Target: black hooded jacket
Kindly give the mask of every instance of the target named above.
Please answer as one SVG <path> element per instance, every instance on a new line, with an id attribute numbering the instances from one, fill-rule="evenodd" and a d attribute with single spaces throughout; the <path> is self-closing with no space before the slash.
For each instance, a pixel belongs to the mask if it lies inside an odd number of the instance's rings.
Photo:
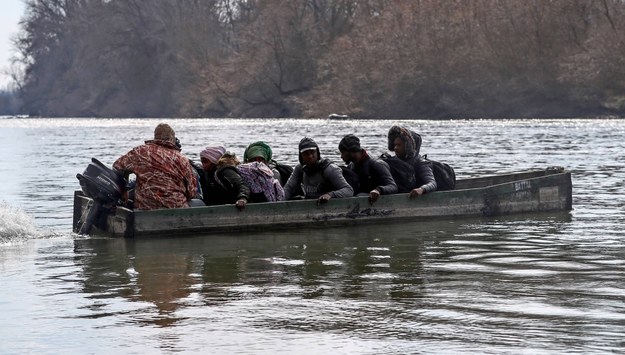
<path id="1" fill-rule="evenodd" d="M 361 160 L 357 162 L 350 162 L 348 167 L 358 175 L 359 187 L 355 194 L 362 193 L 368 193 L 375 189 L 376 189 L 382 194 L 393 194 L 398 192 L 398 187 L 391 174 L 390 169 L 387 163 L 379 159 L 372 159 L 364 149 L 363 152 L 363 156 Z"/>
<path id="2" fill-rule="evenodd" d="M 432 163 L 426 160 L 419 154 L 422 141 L 421 136 L 415 132 L 399 126 L 394 126 L 389 130 L 388 137 L 388 148 L 390 151 L 394 151 L 394 140 L 399 137 L 403 141 L 406 152 L 405 156 L 399 158 L 409 163 L 414 169 L 417 182 L 416 186 L 424 189 L 426 193 L 436 191 L 437 187 L 432 168 Z"/>

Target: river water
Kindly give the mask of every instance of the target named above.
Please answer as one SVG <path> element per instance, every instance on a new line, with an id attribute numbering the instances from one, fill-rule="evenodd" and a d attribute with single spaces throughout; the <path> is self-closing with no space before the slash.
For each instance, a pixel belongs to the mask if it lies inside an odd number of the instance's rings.
<path id="1" fill-rule="evenodd" d="M 206 144 L 222 143 L 241 157 L 245 145 L 259 139 L 271 143 L 276 160 L 295 164 L 297 143 L 304 135 L 316 139 L 324 156 L 340 162 L 336 145 L 344 134 L 354 133 L 374 156 L 386 151 L 386 132 L 393 123 L 407 126 L 423 134 L 422 153 L 453 165 L 459 178 L 561 165 L 572 172 L 574 210 L 569 213 L 533 214 L 502 218 L 480 218 L 375 226 L 136 240 L 81 237 L 71 232 L 73 191 L 80 187 L 76 178 L 94 156 L 109 165 L 120 155 L 151 137 L 154 127 L 163 119 L 4 119 L 0 119 L 0 347 L 1 354 L 207 353 L 232 354 L 288 354 L 528 353 L 621 353 L 625 351 L 625 206 L 623 195 L 625 176 L 625 120 L 607 119 L 397 121 L 259 120 L 167 119 L 183 143 L 183 152 L 194 159 Z"/>

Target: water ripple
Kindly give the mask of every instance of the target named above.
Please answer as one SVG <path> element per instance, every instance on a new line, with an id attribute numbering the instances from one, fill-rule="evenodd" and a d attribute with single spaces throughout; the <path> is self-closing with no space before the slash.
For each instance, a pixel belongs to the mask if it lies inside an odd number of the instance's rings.
<path id="1" fill-rule="evenodd" d="M 496 218 L 463 219 L 338 228 L 148 240 L 126 240 L 76 236 L 71 233 L 72 193 L 78 186 L 75 176 L 94 155 L 107 164 L 148 137 L 159 120 L 21 119 L 0 122 L 0 151 L 11 152 L 0 159 L 0 173 L 9 178 L 0 187 L 4 202 L 0 207 L 0 280 L 6 291 L 0 298 L 0 312 L 4 315 L 0 338 L 11 340 L 0 347 L 14 353 L 99 353 L 200 353 L 209 349 L 221 353 L 343 353 L 376 354 L 439 353 L 534 354 L 623 352 L 625 327 L 625 249 L 624 244 L 625 202 L 621 197 L 625 179 L 625 120 L 575 120 L 333 121 L 321 120 L 171 120 L 187 154 L 197 160 L 199 151 L 208 144 L 222 142 L 240 156 L 247 143 L 261 139 L 270 142 L 276 158 L 292 165 L 298 161 L 294 149 L 305 134 L 318 140 L 323 156 L 340 162 L 337 146 L 341 133 L 355 133 L 373 156 L 386 152 L 386 133 L 391 124 L 407 125 L 423 134 L 423 153 L 454 166 L 459 178 L 549 166 L 563 166 L 573 172 L 573 209 L 570 213 L 534 214 Z M 50 151 L 50 141 L 60 147 Z"/>

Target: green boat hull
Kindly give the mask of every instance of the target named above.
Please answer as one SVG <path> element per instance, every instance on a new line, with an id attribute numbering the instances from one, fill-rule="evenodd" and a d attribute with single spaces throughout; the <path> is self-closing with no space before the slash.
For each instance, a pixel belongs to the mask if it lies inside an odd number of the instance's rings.
<path id="1" fill-rule="evenodd" d="M 322 228 L 332 226 L 346 226 L 364 223 L 392 223 L 446 218 L 503 216 L 515 214 L 537 212 L 570 211 L 572 207 L 572 189 L 571 174 L 561 168 L 550 168 L 542 170 L 532 170 L 513 173 L 458 180 L 456 189 L 451 191 L 439 191 L 411 199 L 408 194 L 382 195 L 374 205 L 369 204 L 367 197 L 356 197 L 331 200 L 323 205 L 313 200 L 290 201 L 249 204 L 241 211 L 230 205 L 142 211 L 134 211 L 121 207 L 105 214 L 95 223 L 90 234 L 105 235 L 115 237 L 145 237 L 199 235 L 221 232 L 234 232 L 296 228 Z M 74 193 L 74 233 L 80 230 L 81 219 L 93 202 L 80 191 Z"/>

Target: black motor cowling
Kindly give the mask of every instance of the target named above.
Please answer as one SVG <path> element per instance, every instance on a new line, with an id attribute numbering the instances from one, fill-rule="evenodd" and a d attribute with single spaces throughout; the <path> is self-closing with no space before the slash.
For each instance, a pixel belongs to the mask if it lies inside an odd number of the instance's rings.
<path id="1" fill-rule="evenodd" d="M 89 164 L 83 174 L 76 174 L 83 192 L 86 196 L 98 201 L 104 205 L 116 203 L 121 197 L 126 184 L 122 174 L 106 166 L 95 158 L 92 158 L 92 163 Z"/>
<path id="2" fill-rule="evenodd" d="M 85 195 L 93 200 L 83 214 L 79 222 L 79 234 L 89 234 L 92 226 L 98 216 L 104 207 L 110 208 L 116 205 L 120 199 L 124 190 L 126 183 L 121 173 L 107 167 L 95 158 L 92 158 L 92 163 L 90 163 L 82 174 L 75 175 L 79 181 L 82 190 Z"/>

